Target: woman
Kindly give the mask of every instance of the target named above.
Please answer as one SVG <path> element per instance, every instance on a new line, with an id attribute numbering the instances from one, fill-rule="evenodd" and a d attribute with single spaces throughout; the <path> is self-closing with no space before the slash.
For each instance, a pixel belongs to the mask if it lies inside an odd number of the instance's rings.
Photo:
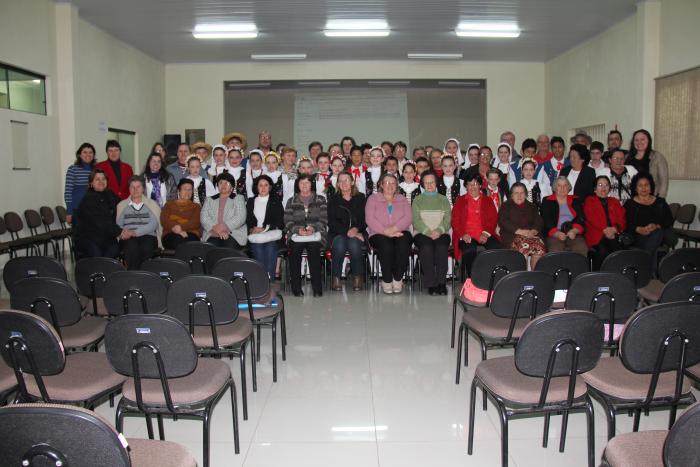
<path id="1" fill-rule="evenodd" d="M 202 240 L 220 247 L 234 248 L 239 250 L 247 243 L 246 222 L 246 205 L 242 196 L 237 196 L 234 190 L 235 181 L 229 173 L 225 172 L 217 177 L 218 194 L 206 199 L 201 211 L 200 220 L 203 231 Z"/>
<path id="2" fill-rule="evenodd" d="M 442 195 L 446 196 L 449 202 L 451 207 L 453 206 L 459 196 L 463 195 L 465 192 L 464 186 L 456 175 L 456 171 L 457 167 L 455 157 L 447 153 L 442 159 L 441 164 L 442 175 L 437 178 L 437 191 Z"/>
<path id="3" fill-rule="evenodd" d="M 270 177 L 266 175 L 261 175 L 256 178 L 254 189 L 254 196 L 248 199 L 246 209 L 246 222 L 248 230 L 248 240 L 252 256 L 263 265 L 271 281 L 275 281 L 277 260 L 284 221 L 284 211 L 280 200 L 270 194 L 273 183 Z"/>
<path id="4" fill-rule="evenodd" d="M 212 150 L 212 154 L 211 163 L 207 171 L 208 176 L 212 181 L 225 170 L 229 170 L 229 166 L 227 158 L 227 149 L 225 145 L 220 144 L 214 146 Z"/>
<path id="5" fill-rule="evenodd" d="M 88 184 L 89 188 L 75 212 L 76 240 L 75 248 L 78 259 L 85 257 L 108 257 L 113 258 L 117 257 L 119 251 L 117 242 L 117 238 L 126 232 L 116 222 L 116 209 L 119 199 L 112 191 L 107 189 L 108 182 L 105 173 L 100 169 L 93 169 L 88 178 Z"/>
<path id="6" fill-rule="evenodd" d="M 409 205 L 421 194 L 420 184 L 416 181 L 416 168 L 413 161 L 407 161 L 404 165 L 402 171 L 402 180 L 399 186 L 399 193 L 408 199 Z"/>
<path id="7" fill-rule="evenodd" d="M 519 252 L 526 257 L 530 256 L 530 267 L 534 270 L 538 261 L 546 252 L 545 246 L 541 236 L 543 221 L 535 204 L 527 200 L 527 190 L 524 184 L 517 182 L 511 187 L 510 197 L 501 207 L 498 214 L 498 224 L 500 228 L 499 232 L 504 246 Z"/>
<path id="8" fill-rule="evenodd" d="M 624 204 L 626 213 L 627 231 L 633 238 L 634 246 L 652 253 L 652 272 L 656 271 L 656 251 L 671 233 L 671 228 L 674 222 L 669 206 L 662 197 L 654 195 L 657 191 L 653 177 L 647 173 L 639 173 L 633 178 L 632 183 L 633 197 Z"/>
<path id="9" fill-rule="evenodd" d="M 243 155 L 240 149 L 228 149 L 227 161 L 229 166 L 228 171 L 233 177 L 235 181 L 234 185 L 235 189 L 234 190 L 237 195 L 246 196 L 246 171 L 242 164 L 243 159 Z"/>
<path id="10" fill-rule="evenodd" d="M 358 184 L 358 189 L 368 197 L 377 192 L 379 187 L 379 181 L 383 172 L 384 150 L 380 147 L 373 147 L 370 151 L 370 165 L 364 173 L 363 183 Z"/>
<path id="11" fill-rule="evenodd" d="M 194 184 L 191 179 L 183 178 L 178 184 L 177 190 L 178 194 L 178 198 L 167 202 L 161 211 L 160 220 L 164 234 L 162 238 L 163 248 L 175 250 L 180 243 L 188 241 L 199 241 L 201 233 L 201 225 L 200 221 L 201 209 L 200 205 L 192 201 L 194 189 Z"/>
<path id="12" fill-rule="evenodd" d="M 187 178 L 193 181 L 194 186 L 193 201 L 198 204 L 203 205 L 206 199 L 216 194 L 216 189 L 212 183 L 205 177 L 201 175 L 201 160 L 196 156 L 190 156 L 187 161 Z"/>
<path id="13" fill-rule="evenodd" d="M 536 179 L 537 169 L 536 163 L 532 159 L 527 159 L 523 161 L 521 168 L 522 179 L 520 181 L 525 187 L 527 191 L 527 200 L 535 205 L 539 209 L 541 205 L 542 199 L 552 194 L 550 183 L 546 183 L 548 180 L 542 171 Z"/>
<path id="14" fill-rule="evenodd" d="M 282 202 L 284 198 L 284 186 L 282 172 L 279 167 L 280 163 L 280 156 L 275 152 L 270 150 L 264 159 L 265 166 L 264 173 L 270 177 L 273 180 L 272 195 L 278 198 Z"/>
<path id="15" fill-rule="evenodd" d="M 477 253 L 477 247 L 481 246 L 487 249 L 496 249 L 501 247 L 496 231 L 498 216 L 495 206 L 491 198 L 482 194 L 483 181 L 478 173 L 472 173 L 466 180 L 467 193 L 458 199 L 452 211 L 452 240 L 456 259 L 461 259 L 461 269 L 463 274 L 471 275 L 471 266 Z"/>
<path id="16" fill-rule="evenodd" d="M 89 179 L 95 164 L 95 147 L 91 144 L 86 142 L 81 144 L 76 153 L 76 161 L 67 169 L 65 181 L 64 199 L 67 213 L 66 220 L 67 224 L 72 224 L 74 214 L 88 190 L 89 186 Z"/>
<path id="17" fill-rule="evenodd" d="M 325 248 L 327 236 L 327 205 L 325 197 L 314 192 L 312 186 L 312 175 L 302 174 L 297 177 L 295 184 L 295 193 L 287 203 L 284 215 L 286 229 L 289 235 L 288 243 L 289 247 L 291 286 L 293 294 L 298 297 L 303 295 L 301 288 L 301 276 L 302 254 L 306 249 L 314 297 L 322 297 L 321 258 L 321 250 Z"/>
<path id="18" fill-rule="evenodd" d="M 474 179 L 474 175 L 478 175 L 482 183 L 481 190 L 487 190 L 488 186 L 488 173 L 492 168 L 491 162 L 492 160 L 492 154 L 491 149 L 487 146 L 483 146 L 479 155 L 478 165 L 472 166 L 460 173 L 460 178 L 465 182 L 469 179 Z M 508 189 L 508 184 L 507 177 L 501 177 L 499 184 L 500 192 L 507 193 Z"/>
<path id="19" fill-rule="evenodd" d="M 164 162 L 167 156 L 167 152 L 165 147 L 161 142 L 157 142 L 153 144 L 153 145 L 150 152 L 151 153 L 155 152 L 159 154 L 163 160 Z"/>
<path id="20" fill-rule="evenodd" d="M 407 199 L 398 193 L 398 179 L 390 174 L 384 174 L 379 180 L 378 187 L 379 191 L 368 198 L 365 210 L 365 219 L 367 224 L 370 244 L 376 251 L 382 271 L 382 289 L 385 294 L 402 293 L 403 277 L 408 267 L 409 256 L 412 239 L 409 229 L 412 222 L 412 214 Z"/>
<path id="21" fill-rule="evenodd" d="M 585 239 L 589 248 L 593 248 L 593 270 L 599 270 L 602 263 L 607 255 L 624 247 L 620 241 L 620 234 L 624 232 L 626 227 L 626 214 L 625 210 L 617 199 L 609 196 L 610 190 L 610 180 L 605 176 L 597 176 L 596 182 L 595 196 L 590 196 L 584 201 L 585 233 Z"/>
<path id="22" fill-rule="evenodd" d="M 569 155 L 569 160 L 571 165 L 563 168 L 560 172 L 560 176 L 566 177 L 573 188 L 569 194 L 575 195 L 583 201 L 587 197 L 593 194 L 595 186 L 596 173 L 594 169 L 589 166 L 590 156 L 589 150 L 583 145 L 579 144 L 575 144 L 570 148 Z"/>
<path id="23" fill-rule="evenodd" d="M 664 156 L 660 153 L 652 149 L 652 138 L 650 134 L 647 130 L 641 129 L 634 132 L 625 164 L 633 166 L 639 172 L 649 173 L 655 182 L 655 192 L 651 194 L 665 199 L 668 191 L 669 181 L 668 164 Z"/>
<path id="24" fill-rule="evenodd" d="M 497 147 L 497 156 L 493 162 L 493 166 L 501 172 L 507 178 L 511 172 L 511 166 L 512 162 L 511 160 L 512 150 L 509 144 L 504 142 L 500 142 Z"/>
<path id="25" fill-rule="evenodd" d="M 625 165 L 625 152 L 621 149 L 617 148 L 610 151 L 611 153 L 609 160 L 611 167 L 601 170 L 601 175 L 607 176 L 610 181 L 610 196 L 618 199 L 622 205 L 632 196 L 632 179 L 638 172 L 633 166 Z"/>
<path id="26" fill-rule="evenodd" d="M 580 198 L 569 194 L 572 187 L 566 176 L 560 176 L 555 179 L 554 186 L 554 193 L 543 200 L 541 208 L 541 212 L 544 224 L 543 235 L 546 239 L 546 246 L 548 251 L 573 251 L 584 256 L 588 255 L 588 248 L 585 241 L 581 235 L 584 231 L 583 204 Z"/>
<path id="27" fill-rule="evenodd" d="M 157 250 L 161 233 L 161 229 L 159 221 L 161 212 L 160 207 L 152 200 L 145 196 L 145 184 L 142 178 L 138 176 L 133 176 L 128 180 L 129 196 L 118 204 L 116 210 L 117 224 L 124 229 L 119 237 L 122 253 L 128 270 L 134 270 L 139 269 L 143 261 L 152 257 Z"/>
<path id="28" fill-rule="evenodd" d="M 253 187 L 257 178 L 262 175 L 265 171 L 263 163 L 263 156 L 262 151 L 255 149 L 250 151 L 248 158 L 248 162 L 246 165 L 246 188 L 247 198 L 253 198 L 255 195 Z"/>
<path id="29" fill-rule="evenodd" d="M 342 290 L 341 282 L 342 270 L 346 253 L 350 254 L 350 266 L 353 277 L 353 290 L 362 290 L 363 268 L 364 262 L 362 250 L 365 239 L 366 224 L 365 219 L 365 209 L 366 199 L 364 195 L 357 190 L 352 175 L 346 171 L 338 175 L 337 190 L 328 200 L 328 233 L 332 256 L 332 289 L 338 291 Z"/>
<path id="30" fill-rule="evenodd" d="M 170 200 L 176 199 L 177 195 L 177 189 L 173 178 L 165 169 L 162 158 L 158 152 L 152 152 L 148 157 L 142 173 L 142 176 L 145 181 L 146 191 L 146 197 L 152 200 L 161 208 Z"/>
<path id="31" fill-rule="evenodd" d="M 457 167 L 461 167 L 464 162 L 464 158 L 461 150 L 460 143 L 457 139 L 453 138 L 449 138 L 445 143 L 443 149 L 443 153 L 446 155 L 451 155 L 457 166 Z"/>
<path id="32" fill-rule="evenodd" d="M 446 278 L 448 266 L 448 252 L 451 240 L 449 234 L 451 222 L 451 204 L 446 196 L 438 192 L 438 181 L 434 173 L 426 171 L 421 179 L 422 194 L 418 196 L 412 204 L 412 214 L 415 244 L 418 249 L 418 253 L 424 285 L 428 288 L 429 295 L 447 295 Z"/>

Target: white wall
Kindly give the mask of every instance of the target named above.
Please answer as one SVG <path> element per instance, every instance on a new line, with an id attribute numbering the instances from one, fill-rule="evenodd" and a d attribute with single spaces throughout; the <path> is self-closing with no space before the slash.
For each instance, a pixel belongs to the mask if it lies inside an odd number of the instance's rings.
<path id="1" fill-rule="evenodd" d="M 224 99 L 223 82 L 227 80 L 322 79 L 389 79 L 393 78 L 416 79 L 486 79 L 487 84 L 486 115 L 486 143 L 493 145 L 497 143 L 499 134 L 508 129 L 513 130 L 521 141 L 524 136 L 536 135 L 544 130 L 544 63 L 465 62 L 349 62 L 257 63 L 167 64 L 166 69 L 166 133 L 179 133 L 184 137 L 184 130 L 190 128 L 205 128 L 208 142 L 217 142 L 225 132 L 236 129 L 224 129 Z M 246 135 L 251 139 L 255 140 L 256 135 Z"/>
<path id="2" fill-rule="evenodd" d="M 663 0 L 661 11 L 661 27 L 660 44 L 661 48 L 660 69 L 660 75 L 665 75 L 695 67 L 700 66 L 700 27 L 697 26 L 700 19 L 700 0 Z"/>

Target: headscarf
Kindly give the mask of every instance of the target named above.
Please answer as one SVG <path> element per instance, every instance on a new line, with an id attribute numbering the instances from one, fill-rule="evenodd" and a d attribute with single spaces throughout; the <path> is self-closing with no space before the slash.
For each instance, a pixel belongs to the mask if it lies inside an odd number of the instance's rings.
<path id="1" fill-rule="evenodd" d="M 464 158 L 461 151 L 461 146 L 460 141 L 455 138 L 448 138 L 445 142 L 443 149 L 443 153 L 448 154 L 446 147 L 447 144 L 452 141 L 452 142 L 456 143 L 457 147 L 457 154 L 451 154 L 455 157 L 457 168 L 461 167 L 464 163 Z"/>

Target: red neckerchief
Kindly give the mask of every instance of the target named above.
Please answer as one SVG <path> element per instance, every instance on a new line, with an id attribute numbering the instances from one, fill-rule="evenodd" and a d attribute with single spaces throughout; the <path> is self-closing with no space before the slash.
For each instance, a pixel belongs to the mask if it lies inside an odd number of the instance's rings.
<path id="1" fill-rule="evenodd" d="M 324 181 L 327 180 L 330 175 L 331 174 L 327 172 L 327 173 L 318 172 L 318 175 L 324 179 Z"/>
<path id="2" fill-rule="evenodd" d="M 488 186 L 489 196 L 493 201 L 496 207 L 500 207 L 501 198 L 500 197 L 498 188 L 497 187 L 495 191 L 493 190 L 492 190 L 490 186 Z"/>

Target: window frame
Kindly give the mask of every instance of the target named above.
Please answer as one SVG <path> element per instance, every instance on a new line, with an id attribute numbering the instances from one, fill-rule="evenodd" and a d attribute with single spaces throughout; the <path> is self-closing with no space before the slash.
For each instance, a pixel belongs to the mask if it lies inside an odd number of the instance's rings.
<path id="1" fill-rule="evenodd" d="M 0 109 L 12 110 L 12 111 L 28 113 L 36 115 L 42 115 L 46 116 L 48 114 L 47 107 L 46 75 L 44 75 L 5 63 L 0 62 L 0 69 L 5 72 L 7 96 L 7 107 L 0 107 Z M 43 112 L 32 112 L 32 111 L 16 109 L 12 108 L 12 96 L 10 91 L 9 76 L 10 72 L 14 72 L 23 74 L 29 76 L 33 79 L 40 79 L 43 85 L 43 94 L 42 98 L 43 108 Z"/>

